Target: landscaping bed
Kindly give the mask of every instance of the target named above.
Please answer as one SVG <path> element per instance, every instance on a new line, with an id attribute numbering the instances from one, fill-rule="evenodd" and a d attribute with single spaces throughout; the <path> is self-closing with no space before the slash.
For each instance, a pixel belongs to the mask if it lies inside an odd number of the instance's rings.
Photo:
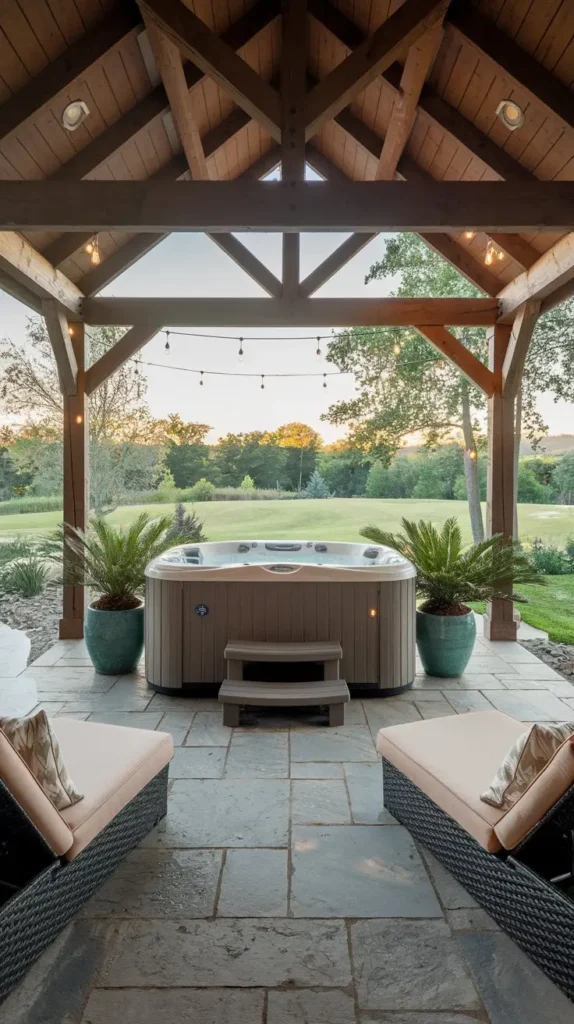
<path id="1" fill-rule="evenodd" d="M 62 589 L 55 586 L 48 586 L 40 595 L 30 598 L 23 598 L 13 594 L 0 596 L 0 621 L 15 629 L 24 631 L 31 641 L 30 662 L 32 662 L 57 641 L 59 624 L 62 612 Z"/>

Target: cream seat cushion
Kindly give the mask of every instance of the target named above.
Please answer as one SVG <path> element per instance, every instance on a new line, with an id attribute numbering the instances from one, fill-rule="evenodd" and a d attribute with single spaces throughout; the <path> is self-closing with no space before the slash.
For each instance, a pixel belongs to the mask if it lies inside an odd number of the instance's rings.
<path id="1" fill-rule="evenodd" d="M 55 854 L 60 856 L 66 853 L 73 846 L 73 836 L 71 831 L 26 764 L 0 729 L 0 779 L 46 841 Z"/>
<path id="2" fill-rule="evenodd" d="M 476 839 L 489 852 L 498 852 L 501 848 L 501 841 L 493 829 L 504 815 L 504 810 L 490 806 L 480 800 L 480 794 L 487 788 L 509 749 L 524 731 L 524 724 L 498 711 L 487 711 L 414 722 L 385 728 L 379 731 L 377 739 L 378 751 Z"/>
<path id="3" fill-rule="evenodd" d="M 51 719 L 51 723 L 60 744 L 63 757 L 76 784 L 85 797 L 80 802 L 61 811 L 60 815 L 73 834 L 73 843 L 66 853 L 67 859 L 73 859 L 112 819 L 124 807 L 133 799 L 158 772 L 168 764 L 173 754 L 172 736 L 161 732 L 75 720 L 65 717 Z"/>

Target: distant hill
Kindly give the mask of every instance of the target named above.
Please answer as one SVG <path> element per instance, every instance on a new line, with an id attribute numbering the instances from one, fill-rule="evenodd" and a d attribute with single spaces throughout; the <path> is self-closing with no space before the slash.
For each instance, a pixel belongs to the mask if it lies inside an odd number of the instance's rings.
<path id="1" fill-rule="evenodd" d="M 574 434 L 561 434 L 559 435 L 550 435 L 544 438 L 538 452 L 550 455 L 562 455 L 574 450 Z M 522 440 L 520 447 L 520 455 L 530 455 L 534 454 L 531 445 L 527 440 Z"/>

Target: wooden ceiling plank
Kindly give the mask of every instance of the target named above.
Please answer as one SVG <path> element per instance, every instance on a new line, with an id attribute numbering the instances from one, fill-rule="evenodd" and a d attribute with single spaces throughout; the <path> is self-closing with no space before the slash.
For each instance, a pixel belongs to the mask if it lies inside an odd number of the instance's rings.
<path id="1" fill-rule="evenodd" d="M 488 396 L 492 396 L 494 392 L 494 374 L 444 326 L 427 326 L 415 325 L 415 330 L 428 340 L 433 346 L 451 362 L 458 367 L 467 378 Z"/>
<path id="2" fill-rule="evenodd" d="M 503 73 L 529 92 L 536 101 L 545 106 L 548 111 L 561 119 L 574 129 L 574 105 L 571 91 L 538 61 L 514 42 L 512 38 L 502 31 L 490 20 L 471 7 L 466 1 L 453 4 L 449 11 L 448 21 L 463 38 L 491 60 L 501 69 Z"/>
<path id="3" fill-rule="evenodd" d="M 56 269 L 25 239 L 14 230 L 0 231 L 0 269 L 41 299 L 55 299 L 59 305 L 75 315 L 80 313 L 83 294 L 66 276 Z"/>
<path id="4" fill-rule="evenodd" d="M 430 180 L 328 183 L 322 182 L 182 181 L 174 185 L 160 181 L 88 181 L 68 182 L 0 181 L 0 230 L 99 231 L 124 230 L 136 233 L 179 231 L 354 232 L 405 231 L 458 233 L 467 229 L 487 232 L 568 231 L 574 223 L 574 190 L 571 182 L 479 182 Z"/>
<path id="5" fill-rule="evenodd" d="M 374 233 L 364 234 L 354 233 L 342 243 L 303 280 L 299 287 L 299 297 L 304 298 L 309 297 L 313 294 L 345 265 L 375 237 Z"/>
<path id="6" fill-rule="evenodd" d="M 540 257 L 540 252 L 519 235 L 515 234 L 501 233 L 496 233 L 491 236 L 492 240 L 496 245 L 525 269 L 529 269 Z"/>
<path id="7" fill-rule="evenodd" d="M 111 14 L 87 30 L 83 36 L 32 78 L 28 84 L 0 107 L 0 140 L 5 138 L 52 100 L 62 91 L 68 88 L 81 75 L 138 26 L 142 23 L 135 3 L 120 4 Z"/>
<path id="8" fill-rule="evenodd" d="M 279 141 L 281 133 L 281 103 L 277 92 L 254 71 L 222 38 L 218 36 L 188 8 L 178 0 L 142 0 L 140 5 L 143 11 L 153 18 L 162 30 L 180 49 L 184 55 L 233 97 L 236 103 L 262 125 L 271 136 Z"/>
<path id="9" fill-rule="evenodd" d="M 42 311 L 55 360 L 59 376 L 62 393 L 66 395 L 77 395 L 77 387 L 78 367 L 66 317 L 58 305 L 54 300 L 43 300 L 42 305 Z"/>
<path id="10" fill-rule="evenodd" d="M 192 180 L 210 180 L 207 163 L 197 123 L 192 110 L 180 51 L 176 44 L 161 31 L 154 20 L 146 15 L 144 19 L 152 52 L 168 98 L 177 134 L 186 157 Z"/>
<path id="11" fill-rule="evenodd" d="M 334 117 L 348 104 L 354 95 L 361 91 L 419 39 L 435 21 L 443 5 L 442 0 L 405 0 L 398 10 L 379 27 L 372 36 L 367 38 L 324 78 L 317 84 L 308 97 L 306 107 L 307 139 L 318 132 L 323 124 Z"/>
<path id="12" fill-rule="evenodd" d="M 130 358 L 131 358 L 153 338 L 164 325 L 153 322 L 134 326 L 87 370 L 85 376 L 85 392 L 90 395 L 99 387 L 118 369 Z"/>
<path id="13" fill-rule="evenodd" d="M 509 342 L 505 355 L 502 370 L 502 397 L 515 398 L 520 387 L 524 367 L 530 343 L 540 311 L 541 301 L 527 301 L 518 311 L 514 319 Z"/>
<path id="14" fill-rule="evenodd" d="M 85 300 L 85 321 L 91 324 L 135 325 L 160 323 L 164 326 L 235 326 L 240 323 L 245 327 L 303 326 L 308 327 L 402 325 L 440 326 L 444 324 L 481 326 L 494 324 L 497 314 L 497 303 L 492 299 L 440 298 L 301 299 L 288 303 L 281 299 L 262 299 L 180 298 L 161 299 L 135 298 L 94 298 Z"/>
<path id="15" fill-rule="evenodd" d="M 282 181 L 288 183 L 305 181 L 305 116 L 308 20 L 306 0 L 283 0 L 280 89 L 282 110 L 282 131 L 281 135 L 282 157 Z M 300 279 L 300 236 L 296 234 L 282 234 L 282 276 L 283 294 L 286 299 L 293 300 L 297 297 Z"/>
<path id="16" fill-rule="evenodd" d="M 408 141 L 415 121 L 421 92 L 429 72 L 434 62 L 442 37 L 443 30 L 442 24 L 446 8 L 445 4 L 438 19 L 410 49 L 407 55 L 398 91 L 395 97 L 390 123 L 386 133 L 378 165 L 374 176 L 376 180 L 393 180 L 401 157 Z"/>
<path id="17" fill-rule="evenodd" d="M 559 240 L 553 247 L 543 254 L 531 268 L 520 275 L 502 289 L 498 296 L 500 307 L 499 321 L 505 323 L 512 322 L 515 314 L 524 303 L 546 299 L 558 290 L 563 289 L 574 279 L 574 233 L 570 233 Z M 544 311 L 544 302 L 541 309 Z"/>
<path id="18" fill-rule="evenodd" d="M 421 233 L 421 237 L 426 244 L 444 258 L 453 266 L 472 284 L 492 297 L 496 296 L 500 288 L 500 280 L 487 269 L 482 263 L 475 259 L 470 251 L 456 242 L 448 234 L 434 233 Z"/>
<path id="19" fill-rule="evenodd" d="M 118 150 L 134 135 L 149 124 L 154 118 L 163 114 L 168 109 L 168 100 L 163 85 L 159 85 L 150 93 L 136 104 L 116 122 L 98 136 L 50 177 L 54 180 L 75 180 L 86 176 Z M 280 9 L 280 0 L 257 0 L 259 1 L 221 35 L 221 39 L 235 50 L 240 49 L 278 16 Z M 193 64 L 187 63 L 184 68 L 188 90 L 198 85 L 204 80 L 204 73 Z"/>
<path id="20" fill-rule="evenodd" d="M 276 276 L 238 239 L 232 233 L 208 233 L 208 237 L 271 296 L 278 298 L 282 295 L 282 284 Z M 299 237 L 296 235 L 284 237 Z"/>

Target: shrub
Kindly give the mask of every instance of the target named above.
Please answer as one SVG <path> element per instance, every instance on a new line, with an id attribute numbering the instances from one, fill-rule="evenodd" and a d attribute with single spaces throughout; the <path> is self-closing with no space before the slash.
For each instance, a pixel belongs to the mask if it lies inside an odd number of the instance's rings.
<path id="1" fill-rule="evenodd" d="M 246 491 L 251 492 L 255 489 L 255 485 L 252 477 L 248 474 L 246 474 L 241 482 L 240 487 L 242 491 Z"/>
<path id="2" fill-rule="evenodd" d="M 5 566 L 9 563 L 18 558 L 25 558 L 31 554 L 31 550 L 30 543 L 24 539 L 19 538 L 5 540 L 0 542 L 0 567 Z"/>
<path id="3" fill-rule="evenodd" d="M 173 525 L 166 535 L 166 540 L 175 544 L 182 543 L 199 543 L 203 542 L 207 539 L 203 533 L 203 524 L 199 519 L 193 509 L 187 512 L 183 503 L 179 503 L 175 510 L 173 518 Z"/>
<path id="4" fill-rule="evenodd" d="M 38 496 L 36 497 L 26 497 L 13 499 L 6 501 L 0 502 L 0 515 L 6 515 L 22 513 L 29 513 L 49 511 L 58 511 L 62 510 L 62 496 Z"/>
<path id="5" fill-rule="evenodd" d="M 213 483 L 210 482 L 204 478 L 202 478 L 186 492 L 190 495 L 190 500 L 199 502 L 204 501 L 210 501 L 215 499 L 216 489 Z"/>
<path id="6" fill-rule="evenodd" d="M 330 498 L 331 494 L 327 485 L 324 479 L 316 469 L 312 475 L 304 491 L 301 492 L 302 496 L 309 498 Z"/>
<path id="7" fill-rule="evenodd" d="M 37 596 L 43 592 L 49 577 L 49 570 L 46 564 L 33 553 L 25 557 L 12 562 L 3 570 L 0 580 L 1 586 L 6 593 L 15 594 L 27 599 Z"/>
<path id="8" fill-rule="evenodd" d="M 533 543 L 530 553 L 530 560 L 533 566 L 541 573 L 545 575 L 565 575 L 574 573 L 574 541 L 569 541 L 565 551 L 552 544 L 546 544 L 538 537 Z"/>

